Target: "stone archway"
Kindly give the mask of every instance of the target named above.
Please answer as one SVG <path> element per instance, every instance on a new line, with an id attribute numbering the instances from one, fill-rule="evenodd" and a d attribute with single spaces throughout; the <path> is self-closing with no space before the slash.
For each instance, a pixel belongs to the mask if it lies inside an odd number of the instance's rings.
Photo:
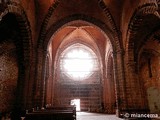
<path id="1" fill-rule="evenodd" d="M 14 94 L 16 95 L 16 99 L 14 104 L 16 108 L 20 109 L 24 109 L 27 105 L 28 96 L 26 96 L 30 94 L 26 94 L 28 91 L 27 87 L 24 85 L 28 86 L 27 81 L 29 81 L 30 77 L 30 70 L 31 70 L 30 66 L 32 62 L 31 63 L 32 51 L 32 39 L 31 35 L 30 26 L 26 15 L 23 9 L 19 4 L 19 3 L 11 1 L 11 2 L 4 3 L 4 7 L 5 6 L 0 17 L 1 19 L 0 23 L 6 18 L 10 16 L 11 24 L 12 22 L 14 26 L 16 23 L 16 27 L 11 28 L 11 29 L 15 29 L 15 34 L 13 33 L 14 35 L 10 35 L 14 38 L 11 38 L 11 40 L 15 45 L 16 53 L 15 53 L 17 57 L 16 59 L 19 59 L 17 60 L 18 68 L 18 74 L 16 87 L 16 91 Z M 26 88 L 27 91 L 25 92 L 24 93 L 25 89 L 23 88 Z M 10 28 L 5 27 L 7 28 L 5 29 L 10 29 Z M 19 32 L 16 33 L 16 30 L 17 31 Z M 23 47 L 22 45 L 23 43 Z"/>
<path id="2" fill-rule="evenodd" d="M 43 93 L 44 90 L 42 86 L 41 87 L 41 83 L 43 83 L 43 74 L 45 59 L 44 59 L 47 53 L 47 47 L 52 35 L 53 35 L 57 32 L 68 23 L 72 21 L 79 20 L 85 21 L 90 23 L 92 24 L 103 31 L 110 39 L 113 49 L 113 54 L 114 61 L 113 59 L 115 69 L 114 70 L 116 85 L 116 100 L 119 101 L 125 101 L 124 78 L 124 73 L 123 71 L 124 69 L 122 56 L 123 52 L 121 48 L 120 41 L 119 43 L 120 36 L 111 16 L 108 10 L 103 1 L 99 1 L 99 3 L 101 6 L 101 7 L 111 23 L 112 27 L 113 27 L 113 31 L 109 31 L 109 30 L 106 24 L 101 21 L 98 20 L 93 17 L 88 16 L 83 14 L 75 14 L 67 16 L 57 22 L 56 21 L 51 25 L 49 29 L 47 29 L 48 22 L 50 17 L 54 14 L 54 11 L 59 4 L 59 2 L 54 3 L 53 5 L 46 16 L 46 18 L 43 23 L 44 23 L 41 29 L 41 30 L 38 43 L 38 54 L 37 58 L 38 62 L 37 67 L 37 76 L 38 76 L 36 84 L 37 88 L 36 88 L 39 93 Z M 43 104 L 40 102 L 44 101 L 42 100 L 43 96 L 39 96 L 36 98 L 39 103 L 36 103 L 41 106 Z M 123 102 L 123 105 L 121 104 L 120 108 L 116 108 L 119 109 L 123 106 L 124 107 L 125 107 L 125 102 Z M 117 102 L 117 106 L 119 106 L 119 102 Z M 117 112 L 120 111 L 118 110 L 117 110 Z M 116 114 L 118 115 L 120 113 Z M 41 95 L 43 94 L 38 94 Z M 43 68 L 42 66 L 43 64 Z"/>
<path id="3" fill-rule="evenodd" d="M 110 111 L 110 113 L 115 113 L 115 111 L 113 112 L 114 111 Z M 57 68 L 57 67 L 52 65 L 52 67 L 53 67 Z M 115 105 L 116 103 L 117 102 L 112 103 Z M 53 35 L 54 37 L 56 36 L 54 35 Z M 54 50 L 56 49 L 55 47 Z M 54 73 L 53 71 L 52 73 Z M 59 31 L 60 31 L 60 30 L 59 29 Z M 47 51 L 48 51 L 48 50 L 47 49 Z M 53 59 L 53 58 L 52 57 L 52 59 Z M 113 61 L 112 60 L 112 62 L 113 62 Z M 53 69 L 54 68 L 52 68 L 52 69 Z M 50 83 L 51 83 L 51 82 L 50 81 Z M 53 88 L 54 88 L 54 87 L 53 86 Z M 113 89 L 114 89 L 114 88 L 113 87 Z M 114 95 L 113 94 L 113 96 L 114 96 Z M 115 96 L 116 96 L 116 95 L 115 94 Z M 113 107 L 114 107 L 114 106 L 113 105 Z"/>
<path id="4" fill-rule="evenodd" d="M 136 95 L 139 96 L 137 100 L 133 94 L 132 96 L 128 95 L 126 96 L 127 102 L 127 108 L 129 109 L 133 109 L 130 111 L 137 111 L 136 108 L 137 110 L 136 106 L 139 106 L 138 110 L 140 111 L 138 112 L 148 112 L 148 110 L 144 101 L 145 101 L 143 95 L 143 89 L 141 81 L 138 76 L 138 68 L 137 70 L 138 62 L 138 57 L 140 50 L 145 42 L 147 37 L 150 36 L 151 32 L 152 31 L 153 31 L 159 27 L 159 19 L 159 15 L 157 11 L 157 4 L 156 2 L 153 2 L 149 3 L 144 3 L 138 7 L 131 18 L 130 23 L 129 23 L 127 32 L 126 37 L 125 49 L 126 51 L 125 59 L 126 63 L 125 65 L 126 71 L 126 87 L 130 87 L 126 92 L 132 93 L 132 91 L 135 91 Z M 150 28 L 150 29 L 145 28 L 145 25 Z M 128 99 L 132 99 L 131 101 Z M 147 26 L 146 24 L 147 22 Z"/>

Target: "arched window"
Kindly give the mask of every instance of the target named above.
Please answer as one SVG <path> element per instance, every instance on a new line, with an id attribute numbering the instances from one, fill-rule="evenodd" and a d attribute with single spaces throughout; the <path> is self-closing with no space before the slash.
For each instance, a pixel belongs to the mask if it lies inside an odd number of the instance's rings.
<path id="1" fill-rule="evenodd" d="M 88 78 L 92 75 L 93 75 L 96 70 L 97 72 L 98 66 L 97 68 L 98 62 L 97 57 L 93 50 L 86 46 L 82 44 L 77 43 L 77 44 L 72 45 L 64 50 L 61 54 L 60 57 L 60 70 L 63 74 L 71 79 L 78 80 L 83 80 Z"/>

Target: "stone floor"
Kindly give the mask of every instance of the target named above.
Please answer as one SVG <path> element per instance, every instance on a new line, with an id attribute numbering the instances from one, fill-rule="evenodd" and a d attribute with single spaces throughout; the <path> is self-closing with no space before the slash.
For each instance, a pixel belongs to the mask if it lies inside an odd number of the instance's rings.
<path id="1" fill-rule="evenodd" d="M 77 112 L 77 120 L 125 120 L 117 117 L 115 116 L 117 115 L 103 114 L 95 113 L 83 112 Z M 160 117 L 153 119 L 145 119 L 143 118 L 144 119 L 141 118 L 140 120 L 160 120 Z M 133 119 L 129 118 L 131 119 L 124 119 L 127 120 L 138 120 L 134 118 L 135 119 L 131 118 Z"/>
<path id="2" fill-rule="evenodd" d="M 124 120 L 122 119 L 121 119 L 115 116 L 115 115 L 101 114 L 95 113 L 81 112 L 77 112 L 77 120 Z"/>

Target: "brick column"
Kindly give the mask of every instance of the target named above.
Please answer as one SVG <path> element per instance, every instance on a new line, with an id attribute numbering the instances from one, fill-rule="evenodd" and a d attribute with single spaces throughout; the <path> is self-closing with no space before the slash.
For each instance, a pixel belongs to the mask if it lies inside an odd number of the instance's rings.
<path id="1" fill-rule="evenodd" d="M 125 88 L 126 92 L 125 90 L 126 102 L 126 108 L 122 109 L 121 112 L 121 117 L 125 117 L 124 115 L 127 113 L 135 113 L 133 114 L 140 113 L 148 113 L 149 111 L 145 105 L 145 101 L 143 95 L 143 90 L 141 84 L 141 82 L 138 75 L 138 72 L 136 72 L 137 68 L 136 70 L 136 65 L 137 65 L 134 60 L 134 55 L 133 48 L 134 50 L 133 43 L 132 45 L 131 43 L 129 48 L 131 48 L 126 52 L 128 53 L 124 56 L 125 62 Z"/>
<path id="2" fill-rule="evenodd" d="M 37 59 L 36 63 L 37 61 L 36 69 L 37 67 L 36 72 L 36 77 L 34 81 L 34 85 L 33 89 L 34 89 L 33 93 L 34 99 L 34 105 L 39 106 L 37 107 L 42 107 L 43 92 L 43 78 L 44 72 L 43 74 L 44 68 L 44 60 L 45 62 L 44 52 L 41 47 L 40 49 L 39 47 L 38 52 Z"/>
<path id="3" fill-rule="evenodd" d="M 127 103 L 126 105 L 126 103 L 125 84 L 124 68 L 123 57 L 122 57 L 123 55 L 123 51 L 121 50 L 119 51 L 118 51 L 114 53 L 113 54 L 113 59 L 114 57 L 113 61 L 114 59 L 113 63 L 115 67 L 114 68 L 114 72 L 115 76 L 114 74 L 115 78 L 114 77 L 115 81 L 115 86 L 116 102 L 117 107 L 116 111 L 116 115 L 119 117 L 120 117 L 121 111 L 126 108 Z"/>
<path id="4" fill-rule="evenodd" d="M 126 66 L 126 72 L 125 70 L 126 76 L 125 74 L 126 80 L 126 99 L 127 103 L 126 103 L 127 105 L 125 109 L 123 109 L 121 113 L 124 115 L 126 113 L 148 113 L 149 111 L 145 105 L 143 96 L 143 92 L 139 77 L 138 76 L 138 75 L 135 70 L 136 70 L 135 67 L 136 69 L 135 65 L 136 65 L 134 61 L 132 56 L 134 54 L 129 54 L 130 56 L 128 62 L 129 60 L 128 64 L 126 61 L 125 68 Z"/>

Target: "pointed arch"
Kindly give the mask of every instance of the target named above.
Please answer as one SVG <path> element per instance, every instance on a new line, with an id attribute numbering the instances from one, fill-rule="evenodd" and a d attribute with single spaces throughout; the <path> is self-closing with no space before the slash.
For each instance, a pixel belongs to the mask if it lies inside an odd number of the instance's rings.
<path id="1" fill-rule="evenodd" d="M 124 91 L 123 85 L 119 89 L 119 84 L 121 83 L 123 84 L 124 82 L 124 74 L 123 57 L 122 59 L 123 54 L 123 50 L 120 42 L 121 38 L 121 35 L 118 29 L 117 28 L 112 16 L 109 10 L 106 6 L 102 0 L 98 1 L 98 2 L 106 16 L 109 20 L 111 22 L 112 30 L 104 23 L 101 21 L 93 17 L 82 14 L 74 14 L 67 16 L 51 25 L 51 26 L 48 30 L 47 28 L 48 22 L 52 14 L 54 14 L 54 11 L 58 6 L 60 2 L 61 1 L 56 1 L 50 8 L 43 22 L 43 24 L 41 28 L 40 35 L 38 40 L 37 49 L 38 47 L 37 64 L 37 75 L 35 76 L 38 76 L 36 85 L 37 83 L 38 88 L 37 89 L 42 92 L 39 93 L 41 93 L 43 92 L 41 88 L 42 87 L 41 85 L 43 77 L 43 72 L 44 68 L 43 69 L 42 64 L 44 67 L 45 60 L 45 54 L 47 54 L 47 47 L 50 40 L 51 36 L 63 27 L 68 23 L 72 21 L 79 20 L 85 21 L 95 26 L 106 34 L 110 40 L 113 49 L 114 67 L 115 67 L 114 72 L 116 81 L 116 100 L 118 101 L 117 99 L 123 99 L 125 102 Z M 122 92 L 123 96 L 119 96 L 118 92 Z M 39 101 L 43 101 L 41 99 L 42 97 L 40 96 L 36 99 L 39 99 Z"/>
<path id="2" fill-rule="evenodd" d="M 25 93 L 23 88 L 24 87 L 25 88 L 25 84 L 26 86 L 28 85 L 28 81 L 31 79 L 30 75 L 31 65 L 32 67 L 33 53 L 32 49 L 33 51 L 32 35 L 30 27 L 29 21 L 25 12 L 21 5 L 18 2 L 10 1 L 6 3 L 5 4 L 5 8 L 0 15 L 0 21 L 4 19 L 3 18 L 9 14 L 10 14 L 14 15 L 18 24 L 19 29 L 20 33 L 18 37 L 19 37 L 19 43 L 17 44 L 23 44 L 18 46 L 17 46 L 20 51 L 21 49 L 22 54 L 21 54 L 20 58 L 22 62 L 22 64 L 20 64 L 22 73 L 19 73 L 20 78 L 18 79 L 21 79 L 17 81 L 20 83 L 17 83 L 23 86 L 23 87 L 20 87 L 17 88 L 18 93 L 18 97 L 16 101 L 17 103 L 15 104 L 19 105 L 18 107 L 23 109 L 24 108 L 29 105 L 27 104 L 30 103 L 31 103 L 31 99 L 27 97 L 30 95 L 26 93 L 28 92 L 31 93 L 32 95 L 31 91 L 27 91 L 31 88 L 26 88 L 27 90 Z"/>

